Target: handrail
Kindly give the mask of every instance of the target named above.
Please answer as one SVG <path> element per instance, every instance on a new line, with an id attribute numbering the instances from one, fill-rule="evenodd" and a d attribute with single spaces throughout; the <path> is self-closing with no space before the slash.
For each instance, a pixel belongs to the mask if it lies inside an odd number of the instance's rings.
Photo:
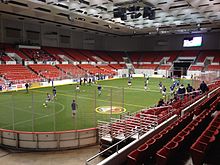
<path id="1" fill-rule="evenodd" d="M 140 129 L 136 129 L 133 133 L 124 139 L 123 139 L 109 147 L 93 156 L 90 158 L 86 160 L 86 165 L 89 165 L 89 162 L 101 155 L 107 151 L 115 147 L 116 146 L 117 146 L 116 151 L 118 154 L 118 144 L 122 143 L 122 142 L 127 140 L 127 139 L 132 137 L 133 136 L 138 133 L 138 139 L 139 139 L 141 134 L 143 134 L 143 130 L 141 127 Z M 152 122 L 152 123 L 147 125 L 145 128 L 148 126 L 152 126 L 151 129 L 153 129 L 159 124 L 156 122 Z M 170 115 L 168 114 L 172 114 L 172 112 L 169 113 L 164 116 L 166 117 Z M 163 116 L 162 118 L 158 118 L 160 119 L 164 118 Z"/>
<path id="2" fill-rule="evenodd" d="M 113 145 L 102 151 L 98 153 L 90 158 L 86 160 L 86 165 L 90 165 L 88 163 L 92 160 L 96 158 L 104 153 L 109 150 L 116 146 L 117 146 L 117 148 L 116 152 L 118 152 L 118 144 L 119 144 L 128 139 L 129 138 L 130 138 L 136 134 L 140 132 L 138 131 L 141 131 L 141 129 L 139 129 L 132 134 L 124 139 L 121 140 Z M 138 137 L 139 139 L 139 136 Z"/>

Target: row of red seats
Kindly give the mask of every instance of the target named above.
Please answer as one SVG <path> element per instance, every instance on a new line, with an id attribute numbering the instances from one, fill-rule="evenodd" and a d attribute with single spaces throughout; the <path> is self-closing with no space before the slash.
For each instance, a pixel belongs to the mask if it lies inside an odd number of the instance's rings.
<path id="1" fill-rule="evenodd" d="M 171 141 L 164 146 L 159 150 L 157 151 L 156 156 L 157 165 L 163 165 L 172 164 L 173 158 L 179 154 L 177 153 L 181 150 L 188 150 L 188 146 L 190 146 L 192 142 L 196 139 L 201 132 L 203 127 L 207 126 L 208 123 L 211 118 L 210 115 L 212 111 L 212 109 L 210 110 L 205 111 L 202 113 L 182 130 L 177 135 L 173 137 Z"/>
<path id="2" fill-rule="evenodd" d="M 134 68 L 143 69 L 151 69 L 155 70 L 159 65 L 157 64 L 133 64 Z"/>
<path id="3" fill-rule="evenodd" d="M 87 73 L 85 71 L 74 65 L 70 64 L 57 64 L 56 66 L 62 70 L 64 72 L 71 75 L 72 76 L 78 76 L 82 77 Z"/>
<path id="4" fill-rule="evenodd" d="M 82 69 L 83 69 L 89 73 L 92 74 L 114 74 L 116 73 L 112 71 L 104 70 L 93 65 L 89 64 L 78 64 L 78 66 Z"/>
<path id="5" fill-rule="evenodd" d="M 195 115 L 199 115 L 203 110 L 209 108 L 210 110 L 211 104 L 213 101 L 215 104 L 215 101 L 218 95 L 218 91 L 214 93 L 214 94 L 207 98 L 201 103 L 196 107 L 194 111 Z"/>
<path id="6" fill-rule="evenodd" d="M 131 152 L 127 157 L 128 158 L 128 162 L 127 164 L 131 165 L 142 164 L 146 163 L 149 158 L 155 158 L 155 156 L 156 152 L 168 142 L 169 142 L 172 137 L 178 132 L 184 128 L 192 119 L 193 115 L 189 113 L 183 116 L 183 117 L 176 121 L 166 128 L 152 137 L 143 144 L 136 149 Z"/>
<path id="7" fill-rule="evenodd" d="M 58 55 L 64 55 L 65 56 L 66 55 L 61 49 L 53 47 L 43 47 L 43 50 L 48 53 L 52 56 L 54 57 L 54 59 L 60 62 L 65 61 Z"/>
<path id="8" fill-rule="evenodd" d="M 37 64 L 33 64 L 28 66 L 37 73 L 38 73 L 38 75 L 45 77 L 47 79 L 60 79 L 65 78 L 65 76 L 66 74 L 60 70 L 55 67 L 51 65 Z"/>
<path id="9" fill-rule="evenodd" d="M 41 49 L 31 49 L 24 48 L 20 49 L 32 60 L 43 61 L 55 61 L 55 58 L 52 56 L 51 56 L 45 52 Z"/>
<path id="10" fill-rule="evenodd" d="M 192 119 L 194 115 L 195 111 L 194 111 L 190 113 L 187 113 L 182 117 L 166 128 L 161 132 L 157 134 L 152 138 L 135 150 L 134 150 L 127 156 L 128 158 L 128 164 L 144 164 L 149 157 L 154 157 L 156 152 L 158 152 L 157 156 L 158 162 L 158 164 L 167 164 L 168 160 L 171 155 L 173 155 L 172 149 L 176 150 L 177 148 L 178 150 L 181 145 L 177 145 L 183 141 L 185 142 L 189 140 L 184 141 L 184 136 L 189 136 L 190 132 L 189 131 L 192 126 L 186 127 L 192 120 Z M 216 104 L 216 101 L 212 100 L 213 97 L 208 98 L 213 101 L 214 101 L 212 105 L 214 105 L 215 102 Z M 217 91 L 215 96 L 219 94 Z M 154 148 L 154 152 L 152 152 L 152 148 Z M 208 120 L 203 120 L 207 123 Z M 182 109 L 182 106 L 178 108 Z M 162 147 L 165 145 L 166 143 L 166 147 Z M 178 133 L 177 137 L 175 135 Z M 149 145 L 149 143 L 154 145 Z M 198 129 L 195 130 L 198 132 Z M 210 110 L 209 115 L 211 112 Z M 201 105 L 203 105 L 202 102 Z M 216 83 L 215 86 L 216 88 Z M 202 96 L 198 97 L 199 98 Z"/>
<path id="11" fill-rule="evenodd" d="M 113 70 L 115 69 L 108 65 L 99 65 L 96 67 L 101 68 L 99 69 L 106 71 L 104 72 L 114 75 L 117 73 Z"/>
<path id="12" fill-rule="evenodd" d="M 160 65 L 158 68 L 158 70 L 169 70 L 171 67 L 171 65 Z"/>
<path id="13" fill-rule="evenodd" d="M 189 70 L 194 71 L 202 71 L 204 67 L 205 66 L 192 65 L 191 65 L 189 69 Z"/>
<path id="14" fill-rule="evenodd" d="M 220 112 L 218 112 L 218 113 L 206 129 L 199 137 L 193 145 L 191 146 L 190 151 L 190 152 L 192 156 L 192 160 L 194 165 L 201 165 L 204 163 L 205 155 L 211 150 L 213 146 L 212 145 L 216 142 L 214 141 L 219 140 L 220 136 Z M 219 99 L 218 102 L 220 101 Z"/>
<path id="15" fill-rule="evenodd" d="M 0 55 L 0 61 L 7 62 L 8 61 L 12 61 L 12 60 L 9 56 L 5 55 L 1 54 L 3 55 Z"/>
<path id="16" fill-rule="evenodd" d="M 91 61 L 97 62 L 97 60 L 93 57 L 96 56 L 94 52 L 90 50 L 78 50 L 80 53 L 87 57 L 87 60 L 88 58 L 90 62 Z"/>
<path id="17" fill-rule="evenodd" d="M 219 71 L 220 69 L 220 65 L 208 65 L 207 69 L 210 71 Z"/>
<path id="18" fill-rule="evenodd" d="M 118 69 L 122 69 L 126 68 L 126 65 L 124 64 L 109 64 L 109 66 L 117 70 Z"/>
<path id="19" fill-rule="evenodd" d="M 36 81 L 40 81 L 41 79 L 38 75 L 32 72 L 24 66 L 23 66 L 19 64 L 17 65 L 0 65 L 0 75 L 5 79 L 10 81 L 14 83 L 19 82 L 32 81 L 30 82 Z"/>
<path id="20" fill-rule="evenodd" d="M 62 50 L 65 52 L 68 57 L 74 61 L 89 61 L 91 60 L 87 57 L 81 54 L 81 53 L 74 49 L 68 48 L 63 48 Z"/>
<path id="21" fill-rule="evenodd" d="M 218 62 L 219 64 L 220 60 L 219 56 L 220 52 L 219 51 L 215 51 L 210 50 L 206 51 L 202 51 L 200 55 L 198 57 L 197 62 L 205 63 L 204 62 L 207 57 L 214 57 L 213 63 L 214 62 Z"/>
<path id="22" fill-rule="evenodd" d="M 97 56 L 105 61 L 112 62 L 112 61 L 116 61 L 117 63 L 118 60 L 109 55 L 106 51 L 94 51 L 94 52 L 96 55 Z"/>

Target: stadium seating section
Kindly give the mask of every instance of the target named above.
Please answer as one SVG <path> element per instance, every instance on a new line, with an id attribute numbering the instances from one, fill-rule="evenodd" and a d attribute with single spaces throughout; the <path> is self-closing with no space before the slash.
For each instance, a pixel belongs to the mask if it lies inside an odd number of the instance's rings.
<path id="1" fill-rule="evenodd" d="M 63 72 L 57 68 L 51 65 L 41 64 L 32 64 L 34 65 L 29 65 L 29 69 L 30 68 L 39 75 L 47 79 L 61 79 L 66 77 L 66 73 Z"/>
<path id="2" fill-rule="evenodd" d="M 20 83 L 36 81 L 40 81 L 41 79 L 38 75 L 31 71 L 27 68 L 19 64 L 15 65 L 0 65 L 0 75 L 6 80 L 8 80 L 13 83 Z"/>
<path id="3" fill-rule="evenodd" d="M 63 78 L 68 75 L 74 77 L 74 75 L 82 75 L 86 73 L 95 74 L 109 74 L 113 75 L 116 74 L 116 70 L 126 68 L 125 62 L 129 62 L 129 61 L 133 63 L 134 68 L 139 69 L 162 70 L 167 70 L 171 69 L 173 62 L 179 58 L 177 57 L 192 57 L 196 59 L 195 63 L 190 66 L 188 70 L 191 71 L 219 71 L 220 69 L 219 65 L 220 61 L 220 51 L 214 50 L 197 50 L 175 51 L 147 52 L 129 52 L 131 53 L 119 52 L 102 51 L 94 50 L 84 50 L 68 48 L 44 47 L 40 49 L 33 49 L 27 48 L 17 49 L 15 45 L 10 44 L 0 43 L 0 60 L 1 64 L 5 64 L 11 61 L 21 64 L 21 60 L 26 61 L 32 61 L 36 64 L 37 63 L 45 63 L 48 61 L 56 61 L 59 63 L 56 67 L 47 65 L 30 65 L 30 67 L 34 72 L 42 77 L 47 78 Z M 7 55 L 7 53 L 13 53 L 18 55 L 16 57 Z M 209 65 L 209 63 L 205 65 L 205 61 L 207 58 L 211 60 Z M 79 63 L 76 66 L 71 64 L 69 64 L 75 62 Z M 197 65 L 197 62 L 202 63 L 202 64 Z"/>
<path id="4" fill-rule="evenodd" d="M 197 62 L 202 62 L 203 63 L 207 57 L 212 57 L 213 59 L 213 61 L 211 62 L 218 63 L 220 62 L 220 51 L 205 51 L 201 52 L 201 53 L 198 57 Z"/>
<path id="5" fill-rule="evenodd" d="M 103 69 L 90 64 L 79 64 L 78 66 L 82 69 L 91 74 L 110 74 L 114 72 L 109 70 L 104 69 L 106 70 Z"/>
<path id="6" fill-rule="evenodd" d="M 134 67 L 140 69 L 151 69 L 155 70 L 159 65 L 157 64 L 134 64 Z"/>
<path id="7" fill-rule="evenodd" d="M 206 68 L 210 71 L 220 70 L 220 65 L 208 65 L 208 68 Z"/>
<path id="8" fill-rule="evenodd" d="M 160 65 L 158 68 L 158 70 L 169 70 L 171 67 L 171 65 Z"/>
<path id="9" fill-rule="evenodd" d="M 28 56 L 31 60 L 36 61 L 55 61 L 56 59 L 52 56 L 48 54 L 44 51 L 41 49 L 32 49 L 22 48 L 21 51 Z"/>
<path id="10" fill-rule="evenodd" d="M 85 75 L 86 72 L 85 71 L 81 69 L 77 66 L 70 64 L 57 64 L 56 66 L 64 72 L 71 75 L 73 77 L 77 75 L 80 76 Z"/>
<path id="11" fill-rule="evenodd" d="M 202 102 L 195 107 L 194 107 L 192 111 L 186 113 L 181 117 L 177 120 L 151 137 L 144 143 L 143 143 L 138 147 L 130 152 L 127 156 L 127 164 L 131 165 L 138 164 L 144 164 L 148 162 L 152 162 L 152 159 L 155 160 L 157 165 L 179 164 L 182 159 L 183 155 L 190 151 L 193 162 L 194 165 L 200 165 L 204 163 L 207 157 L 204 155 L 211 151 L 217 141 L 219 141 L 220 135 L 220 115 L 219 111 L 216 111 L 220 100 L 219 93 L 219 89 L 211 97 L 207 97 L 204 102 Z M 213 85 L 209 86 L 210 89 L 213 89 L 219 86 L 219 82 L 217 82 Z M 184 108 L 180 106 L 176 106 L 177 112 Z M 212 115 L 215 111 L 216 114 L 213 120 Z M 181 104 L 188 103 L 186 102 Z M 197 116 L 195 119 L 195 115 Z"/>
<path id="12" fill-rule="evenodd" d="M 78 51 L 74 49 L 68 48 L 63 48 L 63 50 L 69 58 L 73 60 L 74 61 L 90 61 L 90 58 L 87 57 L 82 54 Z"/>
<path id="13" fill-rule="evenodd" d="M 66 55 L 61 49 L 52 47 L 43 47 L 43 50 L 49 54 L 54 57 L 54 59 L 60 62 L 65 61 L 58 55 L 64 55 L 65 56 Z"/>
<path id="14" fill-rule="evenodd" d="M 194 71 L 202 71 L 204 67 L 202 66 L 195 65 L 191 65 L 189 69 L 189 70 Z"/>

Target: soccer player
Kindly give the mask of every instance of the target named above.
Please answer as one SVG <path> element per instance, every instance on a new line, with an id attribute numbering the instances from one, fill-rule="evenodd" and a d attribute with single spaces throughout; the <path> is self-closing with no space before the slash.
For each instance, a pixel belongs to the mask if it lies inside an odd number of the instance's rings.
<path id="1" fill-rule="evenodd" d="M 144 90 L 147 91 L 147 83 L 145 83 L 144 86 Z"/>
<path id="2" fill-rule="evenodd" d="M 180 81 L 178 79 L 176 82 L 177 87 L 178 86 L 180 85 Z"/>
<path id="3" fill-rule="evenodd" d="M 171 97 L 174 93 L 175 85 L 173 83 L 170 87 L 170 89 Z"/>
<path id="4" fill-rule="evenodd" d="M 88 82 L 89 84 L 89 86 L 91 86 L 92 79 L 90 77 Z"/>
<path id="5" fill-rule="evenodd" d="M 49 101 L 50 103 L 51 99 L 51 96 L 48 92 L 46 98 L 46 99 L 44 104 L 43 104 L 46 109 L 47 106 Z"/>
<path id="6" fill-rule="evenodd" d="M 53 98 L 56 98 L 56 87 L 54 86 L 52 91 L 53 93 Z"/>
<path id="7" fill-rule="evenodd" d="M 131 87 L 131 80 L 129 78 L 128 83 L 128 87 Z"/>
<path id="8" fill-rule="evenodd" d="M 80 87 L 82 85 L 82 81 L 83 81 L 81 77 L 79 83 L 80 83 Z"/>
<path id="9" fill-rule="evenodd" d="M 26 89 L 26 93 L 28 93 L 29 84 L 27 82 L 25 85 Z"/>
<path id="10" fill-rule="evenodd" d="M 85 77 L 83 80 L 83 84 L 86 85 L 87 83 L 87 79 Z"/>
<path id="11" fill-rule="evenodd" d="M 162 93 L 162 88 L 163 86 L 161 81 L 159 84 L 160 93 L 161 91 Z"/>
<path id="12" fill-rule="evenodd" d="M 98 94 L 100 97 L 102 90 L 102 86 L 99 84 L 97 88 L 98 90 Z"/>
<path id="13" fill-rule="evenodd" d="M 163 97 L 166 97 L 166 87 L 164 85 L 162 88 L 162 93 Z"/>
<path id="14" fill-rule="evenodd" d="M 76 105 L 74 98 L 71 104 L 72 113 L 72 117 L 74 117 L 76 115 L 76 111 L 77 103 Z"/>
<path id="15" fill-rule="evenodd" d="M 80 92 L 80 86 L 78 85 L 76 85 L 76 92 Z"/>
<path id="16" fill-rule="evenodd" d="M 149 76 L 147 76 L 146 80 L 147 86 L 149 82 Z"/>

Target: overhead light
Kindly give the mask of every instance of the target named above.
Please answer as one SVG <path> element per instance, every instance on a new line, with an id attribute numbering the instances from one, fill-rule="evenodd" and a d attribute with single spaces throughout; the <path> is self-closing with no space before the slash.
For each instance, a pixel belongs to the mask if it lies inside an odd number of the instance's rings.
<path id="1" fill-rule="evenodd" d="M 155 18 L 155 11 L 150 7 L 146 6 L 145 8 L 144 6 L 143 17 L 143 18 L 147 18 L 151 20 L 154 20 Z"/>
<path id="2" fill-rule="evenodd" d="M 135 16 L 135 18 L 138 18 L 142 16 L 142 14 L 140 13 L 136 13 Z"/>
<path id="3" fill-rule="evenodd" d="M 124 14 L 121 16 L 121 20 L 125 21 L 126 19 L 127 21 L 127 16 L 128 15 Z"/>
<path id="4" fill-rule="evenodd" d="M 119 18 L 123 16 L 123 14 L 124 16 L 126 12 L 126 8 L 119 7 L 119 8 L 114 9 L 113 12 L 114 18 Z"/>

